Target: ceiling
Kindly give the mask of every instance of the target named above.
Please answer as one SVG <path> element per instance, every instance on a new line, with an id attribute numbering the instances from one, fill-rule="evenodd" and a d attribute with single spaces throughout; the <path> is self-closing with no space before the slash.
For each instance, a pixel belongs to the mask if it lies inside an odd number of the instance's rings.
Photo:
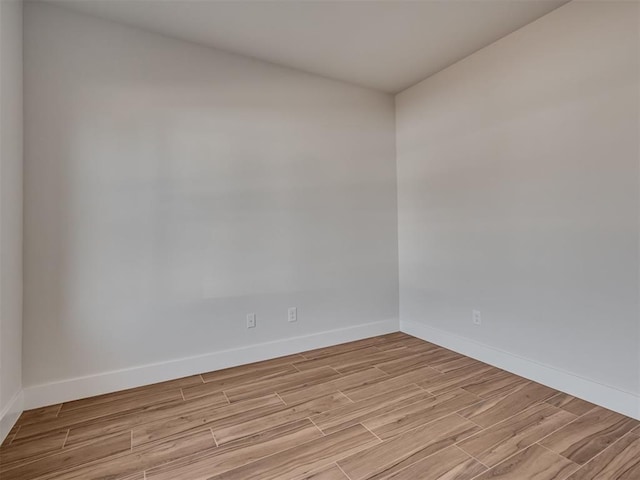
<path id="1" fill-rule="evenodd" d="M 375 1 L 355 0 L 110 0 L 50 0 L 52 3 L 163 34 L 309 72 L 392 93 L 397 93 L 564 4 L 567 0 L 382 0 Z"/>

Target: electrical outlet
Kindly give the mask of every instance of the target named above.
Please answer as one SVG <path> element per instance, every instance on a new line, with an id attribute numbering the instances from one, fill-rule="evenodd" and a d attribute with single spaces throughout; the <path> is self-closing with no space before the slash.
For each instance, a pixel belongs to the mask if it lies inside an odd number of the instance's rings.
<path id="1" fill-rule="evenodd" d="M 247 314 L 246 321 L 247 328 L 255 328 L 256 326 L 256 314 L 254 313 L 250 313 L 252 314 Z"/>
<path id="2" fill-rule="evenodd" d="M 297 309 L 296 307 L 292 307 L 288 309 L 288 321 L 291 322 L 296 322 L 297 320 Z"/>
<path id="3" fill-rule="evenodd" d="M 481 312 L 478 310 L 473 310 L 472 313 L 472 320 L 475 325 L 481 325 L 482 321 L 481 316 Z"/>

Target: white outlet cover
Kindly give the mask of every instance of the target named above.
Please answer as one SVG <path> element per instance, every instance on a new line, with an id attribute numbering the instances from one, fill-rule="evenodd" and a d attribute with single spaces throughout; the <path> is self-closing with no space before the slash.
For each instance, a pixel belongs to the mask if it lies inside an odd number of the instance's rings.
<path id="1" fill-rule="evenodd" d="M 247 314 L 246 320 L 247 326 L 247 328 L 255 328 L 256 326 L 256 314 L 254 313 L 250 313 L 252 314 Z"/>
<path id="2" fill-rule="evenodd" d="M 296 307 L 292 307 L 288 309 L 288 321 L 291 322 L 296 322 L 297 320 L 297 309 Z"/>
<path id="3" fill-rule="evenodd" d="M 481 317 L 481 312 L 478 310 L 473 310 L 472 315 L 472 320 L 475 325 L 481 325 L 482 320 Z"/>

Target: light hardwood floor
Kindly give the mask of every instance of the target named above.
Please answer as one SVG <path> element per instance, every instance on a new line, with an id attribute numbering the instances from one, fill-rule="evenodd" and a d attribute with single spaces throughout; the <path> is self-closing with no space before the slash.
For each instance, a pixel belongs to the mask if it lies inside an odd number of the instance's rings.
<path id="1" fill-rule="evenodd" d="M 5 480 L 66 479 L 172 480 L 297 479 L 332 480 L 392 479 L 397 480 L 640 480 L 640 431 L 639 422 L 402 333 L 396 333 L 281 358 L 24 412 L 0 449 L 0 479 Z"/>

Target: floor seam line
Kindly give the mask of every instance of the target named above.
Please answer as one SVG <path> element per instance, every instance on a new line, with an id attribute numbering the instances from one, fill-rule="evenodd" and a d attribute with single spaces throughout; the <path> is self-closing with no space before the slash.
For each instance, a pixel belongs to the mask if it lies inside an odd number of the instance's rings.
<path id="1" fill-rule="evenodd" d="M 602 455 L 618 443 L 622 441 L 625 437 L 634 435 L 632 432 L 636 429 L 632 429 L 626 433 L 609 445 L 604 449 L 595 455 L 582 465 L 572 461 L 573 460 L 567 459 L 567 460 L 571 461 L 577 465 L 581 469 L 586 466 L 597 458 Z M 554 453 L 557 453 L 541 444 L 540 446 Z M 563 454 L 558 454 L 565 458 Z"/>
<path id="2" fill-rule="evenodd" d="M 368 431 L 378 439 L 382 443 L 384 443 L 384 440 L 383 440 L 376 434 L 367 427 L 361 421 L 360 425 L 361 425 Z"/>
<path id="3" fill-rule="evenodd" d="M 462 452 L 475 460 L 482 465 L 488 470 L 491 468 L 476 457 L 470 453 L 465 450 L 456 443 L 453 446 Z"/>
<path id="4" fill-rule="evenodd" d="M 320 432 L 323 436 L 327 436 L 326 435 L 319 426 L 315 423 L 311 417 L 307 417 L 307 418 Z"/>
<path id="5" fill-rule="evenodd" d="M 339 470 L 345 475 L 347 479 L 351 480 L 351 478 L 342 468 L 338 463 L 338 461 L 335 461 L 334 463 Z"/>

